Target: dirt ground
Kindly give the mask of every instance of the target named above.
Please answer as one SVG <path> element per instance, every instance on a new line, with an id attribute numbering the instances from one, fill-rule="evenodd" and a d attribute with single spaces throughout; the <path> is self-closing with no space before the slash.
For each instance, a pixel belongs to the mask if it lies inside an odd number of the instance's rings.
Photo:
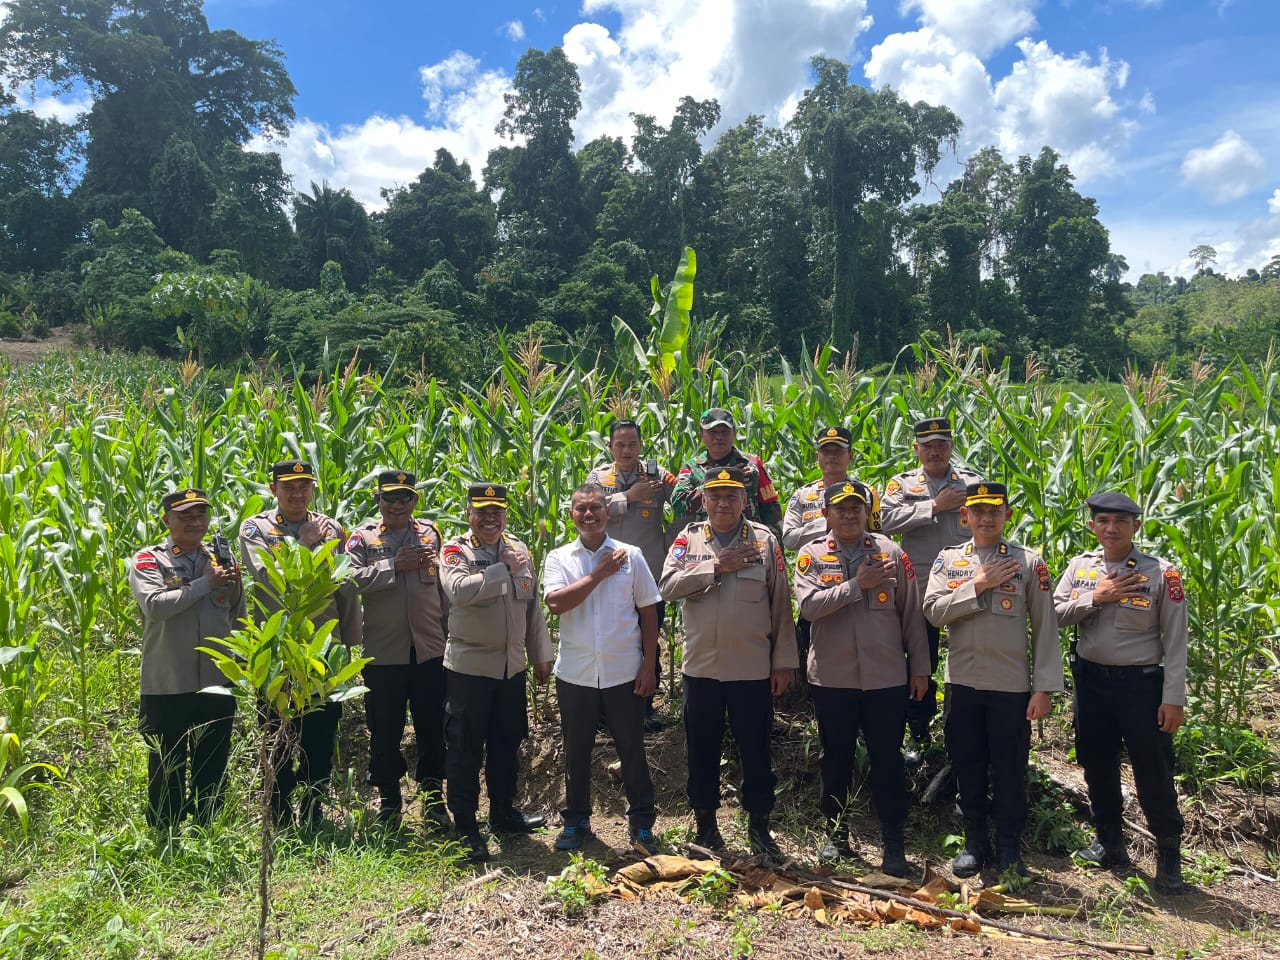
<path id="1" fill-rule="evenodd" d="M 31 363 L 49 354 L 57 352 L 69 353 L 83 349 L 77 345 L 71 328 L 67 327 L 52 328 L 49 338 L 41 340 L 0 339 L 0 356 L 6 357 L 16 365 Z"/>
<path id="2" fill-rule="evenodd" d="M 546 890 L 546 881 L 570 864 L 570 855 L 553 850 L 564 770 L 553 692 L 534 711 L 523 776 L 525 810 L 546 813 L 549 827 L 532 835 L 491 837 L 492 861 L 473 872 L 484 882 L 458 885 L 430 910 L 395 917 L 396 960 L 424 960 L 445 948 L 459 960 L 509 958 L 772 957 L 854 958 L 889 953 L 903 957 L 1100 957 L 1105 951 L 1082 944 L 940 930 L 922 931 L 906 923 L 824 926 L 810 915 L 789 918 L 773 911 L 687 903 L 669 892 L 635 901 L 603 898 L 573 917 Z M 1224 788 L 1197 800 L 1182 798 L 1188 824 L 1183 858 L 1189 873 L 1199 865 L 1216 864 L 1216 872 L 1178 898 L 1145 892 L 1108 873 L 1078 868 L 1067 855 L 1046 850 L 1050 827 L 1037 820 L 1037 811 L 1061 809 L 1052 824 L 1087 828 L 1087 819 L 1071 798 L 1071 789 L 1084 790 L 1079 770 L 1068 758 L 1069 730 L 1059 714 L 1032 736 L 1041 769 L 1067 789 L 1033 777 L 1025 859 L 1036 881 L 1017 895 L 1038 904 L 1079 908 L 1078 918 L 998 916 L 1004 922 L 1080 940 L 1139 945 L 1162 957 L 1280 957 L 1280 884 L 1274 876 L 1280 856 L 1280 790 L 1261 793 Z M 774 761 L 780 782 L 774 832 L 790 862 L 780 870 L 812 871 L 856 883 L 880 864 L 878 829 L 863 782 L 852 827 L 856 860 L 841 863 L 833 873 L 815 865 L 819 832 L 816 728 L 808 704 L 793 694 L 774 715 Z M 684 798 L 685 765 L 682 727 L 668 711 L 669 726 L 647 737 L 658 799 L 662 852 L 683 853 L 693 830 Z M 594 833 L 583 853 L 613 871 L 638 857 L 627 849 L 627 827 L 620 783 L 608 767 L 616 758 L 607 734 L 600 734 L 594 750 Z M 918 874 L 899 891 L 911 895 L 926 866 L 949 877 L 945 838 L 963 829 L 945 788 L 928 806 L 916 802 L 908 821 L 907 854 Z M 745 826 L 737 800 L 738 767 L 732 755 L 725 764 L 721 826 L 731 851 L 728 862 L 748 857 Z M 1130 847 L 1140 879 L 1150 888 L 1154 870 L 1154 845 L 1130 830 Z M 910 781 L 914 797 L 920 797 L 946 761 L 937 749 Z M 1137 825 L 1145 823 L 1131 795 L 1126 816 Z M 973 886 L 998 882 L 989 870 Z M 360 751 L 360 735 L 350 728 L 353 750 Z"/>

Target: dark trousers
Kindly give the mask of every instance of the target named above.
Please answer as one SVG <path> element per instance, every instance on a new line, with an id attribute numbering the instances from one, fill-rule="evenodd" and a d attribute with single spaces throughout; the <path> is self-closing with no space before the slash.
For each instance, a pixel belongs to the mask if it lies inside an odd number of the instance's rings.
<path id="1" fill-rule="evenodd" d="M 1183 827 L 1174 784 L 1173 736 L 1159 731 L 1156 715 L 1162 700 L 1163 670 L 1158 667 L 1107 668 L 1078 659 L 1073 667 L 1077 761 L 1082 765 L 1089 795 L 1093 822 L 1098 831 L 1122 828 L 1123 808 L 1120 779 L 1121 745 L 1126 747 L 1133 771 L 1138 798 L 1153 834 L 1160 840 L 1180 841 Z"/>
<path id="2" fill-rule="evenodd" d="M 140 695 L 139 730 L 148 743 L 148 790 L 147 823 L 157 827 L 173 827 L 186 815 L 193 815 L 197 822 L 208 823 L 221 807 L 236 701 L 231 695 L 187 693 L 164 695 Z"/>
<path id="3" fill-rule="evenodd" d="M 937 683 L 934 677 L 939 663 L 940 629 L 926 621 L 926 628 L 930 660 L 930 670 L 928 691 L 923 699 L 918 701 L 910 699 L 909 692 L 906 697 L 906 719 L 914 738 L 921 739 L 927 736 L 931 722 L 937 711 Z"/>
<path id="4" fill-rule="evenodd" d="M 944 726 L 947 749 L 956 774 L 961 812 L 968 826 L 985 826 L 989 814 L 994 823 L 998 843 L 1016 844 L 1021 836 L 1026 816 L 1026 769 L 1029 757 L 1031 724 L 1025 717 L 1030 693 L 978 690 L 964 685 L 946 684 Z M 992 799 L 988 799 L 988 767 L 991 775 Z"/>
<path id="5" fill-rule="evenodd" d="M 572 684 L 557 678 L 556 685 L 565 755 L 566 804 L 563 812 L 564 822 L 569 825 L 591 815 L 591 754 L 600 720 L 608 724 L 620 762 L 624 789 L 628 804 L 627 815 L 632 829 L 651 828 L 655 821 L 655 792 L 645 752 L 643 724 L 646 700 L 633 692 L 633 682 L 602 689 Z"/>
<path id="6" fill-rule="evenodd" d="M 445 732 L 446 748 L 447 805 L 460 827 L 474 826 L 479 800 L 479 773 L 483 765 L 491 810 L 512 805 L 516 793 L 519 745 L 528 733 L 527 697 L 524 673 L 505 679 L 494 679 L 446 670 Z"/>
<path id="7" fill-rule="evenodd" d="M 406 706 L 412 719 L 417 746 L 417 761 L 413 777 L 418 783 L 432 783 L 438 786 L 445 773 L 444 714 L 446 679 L 442 656 L 420 663 L 416 662 L 416 651 L 411 651 L 411 662 L 407 664 L 381 665 L 371 664 L 363 667 L 363 680 L 368 689 L 365 699 L 366 719 L 370 734 L 370 758 L 367 782 L 382 788 L 395 788 L 409 769 L 401 749 L 406 723 Z"/>
<path id="8" fill-rule="evenodd" d="M 741 805 L 749 814 L 767 815 L 773 810 L 776 779 L 771 765 L 770 740 L 773 706 L 769 680 L 723 681 L 685 675 L 683 715 L 688 761 L 688 796 L 691 807 L 696 810 L 717 810 L 720 804 L 720 772 L 726 715 L 739 750 L 743 776 Z"/>
<path id="9" fill-rule="evenodd" d="M 830 822 L 843 816 L 852 785 L 857 741 L 860 730 L 865 740 L 869 756 L 872 794 L 885 839 L 901 839 L 908 806 L 902 749 L 906 696 L 902 686 L 866 691 L 854 689 L 810 686 L 810 695 L 814 706 L 822 752 L 820 762 L 822 792 L 819 809 Z"/>
<path id="10" fill-rule="evenodd" d="M 341 703 L 326 702 L 293 721 L 290 737 L 278 744 L 272 759 L 276 768 L 276 781 L 272 807 L 279 810 L 292 801 L 293 792 L 300 784 L 303 788 L 302 805 L 309 809 L 327 788 L 332 772 L 338 730 L 341 718 Z M 269 734 L 273 735 L 279 729 L 280 719 L 273 715 L 265 719 Z"/>

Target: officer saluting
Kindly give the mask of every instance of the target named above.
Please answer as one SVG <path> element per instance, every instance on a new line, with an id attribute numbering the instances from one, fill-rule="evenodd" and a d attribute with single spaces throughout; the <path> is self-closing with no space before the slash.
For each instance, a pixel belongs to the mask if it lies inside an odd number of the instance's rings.
<path id="1" fill-rule="evenodd" d="M 720 801 L 720 773 L 726 712 L 740 752 L 743 776 L 742 805 L 749 815 L 749 837 L 752 851 L 779 860 L 782 855 L 769 830 L 776 780 L 772 770 L 769 737 L 773 712 L 772 698 L 784 693 L 798 664 L 793 617 L 781 545 L 767 526 L 743 519 L 747 498 L 743 472 L 734 466 L 709 471 L 700 491 L 709 519 L 690 524 L 674 541 L 664 565 L 659 587 L 665 601 L 684 599 L 684 724 L 688 761 L 688 798 L 696 818 L 695 843 L 716 850 L 724 845 L 715 817 Z"/>
<path id="2" fill-rule="evenodd" d="M 537 683 L 546 683 L 551 675 L 553 652 L 546 623 L 541 614 L 537 576 L 528 546 L 505 532 L 507 517 L 506 486 L 481 482 L 468 488 L 468 532 L 446 542 L 441 555 L 441 578 L 449 603 L 449 633 L 444 660 L 446 671 L 446 765 L 449 807 L 468 861 L 481 862 L 489 858 L 488 846 L 477 825 L 480 768 L 484 765 L 489 799 L 489 826 L 494 831 L 528 832 L 546 823 L 542 815 L 527 815 L 515 807 L 519 744 L 528 735 L 526 659 L 534 664 Z"/>
<path id="3" fill-rule="evenodd" d="M 967 518 L 961 509 L 965 501 L 966 485 L 981 480 L 978 475 L 952 462 L 953 436 L 950 418 L 939 416 L 917 421 L 914 425 L 914 451 L 920 463 L 920 468 L 897 474 L 886 486 L 882 504 L 883 533 L 900 535 L 901 545 L 921 570 L 930 570 L 941 549 L 966 542 L 970 535 Z M 920 701 L 908 701 L 906 708 L 912 743 L 907 753 L 907 763 L 918 764 L 930 742 L 930 726 L 937 709 L 937 685 L 933 677 L 939 661 L 940 628 L 929 623 L 927 629 L 931 668 L 928 693 Z"/>
<path id="4" fill-rule="evenodd" d="M 359 525 L 346 544 L 354 579 L 361 592 L 364 615 L 364 655 L 374 659 L 362 672 L 368 691 L 365 702 L 371 752 L 367 781 L 380 789 L 379 822 L 394 823 L 400 818 L 402 799 L 400 781 L 408 768 L 401 749 L 407 707 L 412 717 L 417 744 L 417 763 L 413 778 L 421 785 L 426 820 L 442 829 L 450 825 L 443 798 L 445 673 L 443 663 L 449 607 L 438 575 L 442 537 L 433 522 L 412 516 L 418 500 L 415 475 L 399 469 L 380 472 L 375 495 L 380 517 Z"/>
<path id="5" fill-rule="evenodd" d="M 851 854 L 846 808 L 852 783 L 858 734 L 861 729 L 870 760 L 872 790 L 882 829 L 884 873 L 903 877 L 911 875 L 904 851 L 904 826 L 908 808 L 902 751 L 907 695 L 919 699 L 928 689 L 928 650 L 914 569 L 906 553 L 888 538 L 867 532 L 865 526 L 874 498 L 869 486 L 850 480 L 825 487 L 823 514 L 831 532 L 800 548 L 793 582 L 801 614 L 812 621 L 812 643 L 808 657 L 808 673 L 821 744 L 822 808 L 829 835 L 818 856 L 823 861 Z"/>
<path id="6" fill-rule="evenodd" d="M 1124 845 L 1120 769 L 1122 742 L 1130 759 L 1139 800 L 1157 844 L 1156 889 L 1166 893 L 1184 892 L 1179 852 L 1183 825 L 1173 780 L 1174 759 L 1172 737 L 1184 720 L 1188 625 L 1183 585 L 1177 568 L 1132 546 L 1141 522 L 1139 504 L 1121 493 L 1103 492 L 1088 498 L 1089 525 L 1101 548 L 1072 558 L 1055 591 L 1054 603 L 1061 626 L 1079 626 L 1071 667 L 1075 684 L 1076 757 L 1083 767 L 1097 836 L 1094 844 L 1075 854 L 1077 859 L 1099 866 L 1127 869 L 1131 862 Z"/>
<path id="7" fill-rule="evenodd" d="M 822 475 L 816 480 L 799 488 L 791 497 L 782 521 L 782 544 L 785 550 L 797 550 L 813 540 L 826 534 L 828 528 L 824 510 L 823 491 L 829 486 L 849 478 L 848 470 L 852 457 L 851 449 L 852 433 L 846 428 L 833 426 L 820 429 L 815 437 L 816 459 Z M 872 501 L 865 529 L 878 533 L 882 527 L 880 495 L 868 485 Z"/>
<path id="8" fill-rule="evenodd" d="M 947 746 L 956 774 L 961 810 L 965 823 L 965 849 L 953 860 L 953 874 L 966 878 L 979 872 L 989 858 L 988 811 L 994 819 L 999 872 L 1012 868 L 1025 875 L 1019 847 L 1026 816 L 1026 773 L 1030 744 L 1030 722 L 1049 714 L 1052 692 L 1063 689 L 1062 661 L 1048 569 L 1037 554 L 1002 537 L 1011 514 L 1005 484 L 984 482 L 969 485 L 963 510 L 974 537 L 963 545 L 944 549 L 933 563 L 923 612 L 936 626 L 949 625 L 944 728 Z M 988 767 L 991 771 L 993 797 L 988 801 Z"/>
<path id="9" fill-rule="evenodd" d="M 236 703 L 234 697 L 200 692 L 207 687 L 224 685 L 228 682 L 209 656 L 196 648 L 209 645 L 208 637 L 228 637 L 246 612 L 239 572 L 231 558 L 218 559 L 203 541 L 209 527 L 209 502 L 203 489 L 188 488 L 173 491 L 162 498 L 162 516 L 170 537 L 136 553 L 129 567 L 129 584 L 143 619 L 139 728 L 149 746 L 147 823 L 158 828 L 174 828 L 186 814 L 193 814 L 198 823 L 209 823 L 221 803 Z"/>
<path id="10" fill-rule="evenodd" d="M 339 553 L 345 548 L 346 532 L 335 519 L 308 509 L 317 489 L 314 469 L 308 461 L 290 460 L 273 464 L 269 489 L 277 500 L 276 507 L 244 520 L 240 532 L 240 544 L 245 563 L 255 580 L 253 616 L 264 619 L 280 608 L 282 598 L 275 596 L 266 575 L 262 557 L 286 540 L 293 540 L 311 549 L 329 540 L 337 540 Z M 298 813 L 300 822 L 314 829 L 324 823 L 321 796 L 329 783 L 342 708 L 340 703 L 321 702 L 299 719 L 297 758 L 290 756 L 278 765 L 273 811 L 278 823 L 287 824 L 295 819 L 290 797 L 295 787 L 301 784 L 303 793 Z M 361 642 L 361 609 L 354 583 L 347 582 L 336 591 L 330 604 L 315 618 L 317 623 L 338 620 L 337 639 L 350 646 Z"/>

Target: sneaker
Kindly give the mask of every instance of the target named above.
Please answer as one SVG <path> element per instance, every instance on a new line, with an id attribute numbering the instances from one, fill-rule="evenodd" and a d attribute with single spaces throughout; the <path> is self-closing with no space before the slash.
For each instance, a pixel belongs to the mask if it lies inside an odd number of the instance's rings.
<path id="1" fill-rule="evenodd" d="M 651 828 L 637 828 L 630 831 L 630 839 L 632 846 L 641 848 L 649 855 L 657 854 L 659 850 L 658 841 Z"/>
<path id="2" fill-rule="evenodd" d="M 574 823 L 567 823 L 555 839 L 554 846 L 556 850 L 565 851 L 580 850 L 592 834 L 589 819 L 583 818 Z"/>

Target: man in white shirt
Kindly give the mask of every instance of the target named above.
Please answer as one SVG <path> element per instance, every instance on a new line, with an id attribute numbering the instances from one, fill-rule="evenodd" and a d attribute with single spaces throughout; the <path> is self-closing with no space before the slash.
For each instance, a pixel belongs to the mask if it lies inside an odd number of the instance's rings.
<path id="1" fill-rule="evenodd" d="M 621 766 L 632 843 L 653 854 L 659 849 L 653 833 L 655 793 L 644 748 L 644 717 L 646 700 L 654 691 L 660 593 L 640 548 L 611 539 L 605 531 L 608 517 L 604 487 L 588 482 L 572 492 L 570 513 L 579 538 L 548 553 L 544 566 L 544 596 L 550 612 L 560 617 L 559 647 L 554 669 L 564 745 L 566 793 L 564 827 L 554 843 L 558 850 L 579 850 L 590 835 L 591 795 L 591 752 L 601 719 L 612 733 Z"/>

